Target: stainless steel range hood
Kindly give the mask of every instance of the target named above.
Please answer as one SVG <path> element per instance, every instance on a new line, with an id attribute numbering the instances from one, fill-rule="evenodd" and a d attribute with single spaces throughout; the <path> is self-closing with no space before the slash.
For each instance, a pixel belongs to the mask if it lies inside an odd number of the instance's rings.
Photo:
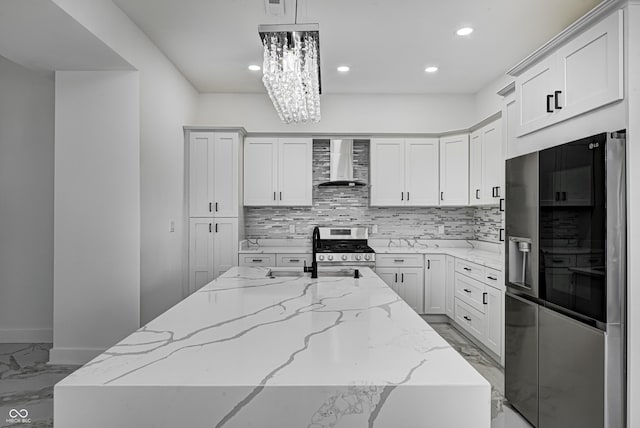
<path id="1" fill-rule="evenodd" d="M 319 184 L 320 187 L 337 186 L 363 186 L 367 184 L 353 179 L 353 140 L 349 139 L 332 139 L 330 142 L 330 181 Z"/>

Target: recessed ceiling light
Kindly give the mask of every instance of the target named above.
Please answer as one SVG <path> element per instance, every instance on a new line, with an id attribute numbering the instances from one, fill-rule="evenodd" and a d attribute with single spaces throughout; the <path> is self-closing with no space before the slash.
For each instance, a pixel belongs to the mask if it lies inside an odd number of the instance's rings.
<path id="1" fill-rule="evenodd" d="M 460 36 L 465 36 L 469 35 L 473 32 L 473 28 L 469 27 L 464 27 L 459 29 L 458 29 L 456 33 Z"/>
<path id="2" fill-rule="evenodd" d="M 350 69 L 350 67 L 346 66 L 338 66 L 337 69 L 339 72 L 348 72 Z"/>
<path id="3" fill-rule="evenodd" d="M 262 68 L 260 66 L 253 64 L 248 66 L 248 69 L 252 71 L 258 71 Z"/>
<path id="4" fill-rule="evenodd" d="M 437 71 L 438 69 L 438 67 L 436 66 L 430 66 L 425 68 L 425 72 L 429 73 L 433 73 Z"/>

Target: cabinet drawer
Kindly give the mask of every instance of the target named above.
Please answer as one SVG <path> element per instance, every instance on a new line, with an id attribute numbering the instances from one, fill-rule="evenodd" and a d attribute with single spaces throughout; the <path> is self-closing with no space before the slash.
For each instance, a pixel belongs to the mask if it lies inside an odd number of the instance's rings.
<path id="1" fill-rule="evenodd" d="M 545 256 L 545 263 L 546 267 L 552 267 L 550 268 L 559 267 L 571 267 L 575 266 L 576 259 L 576 255 L 554 255 L 550 254 Z"/>
<path id="2" fill-rule="evenodd" d="M 424 254 L 376 254 L 376 267 L 424 267 Z"/>
<path id="3" fill-rule="evenodd" d="M 471 262 L 459 259 L 456 259 L 456 266 L 455 264 L 456 271 L 468 276 L 476 279 L 480 281 L 484 281 L 485 268 L 484 266 Z"/>
<path id="4" fill-rule="evenodd" d="M 485 320 L 485 316 L 464 302 L 459 299 L 455 299 L 455 319 L 458 325 L 480 340 L 484 340 Z"/>
<path id="5" fill-rule="evenodd" d="M 498 289 L 503 290 L 504 286 L 503 274 L 501 271 L 490 268 L 485 268 L 485 273 L 483 282 L 486 284 Z"/>
<path id="6" fill-rule="evenodd" d="M 581 267 L 600 266 L 604 265 L 604 257 L 601 255 L 586 254 L 584 255 L 577 255 L 576 266 Z"/>
<path id="7" fill-rule="evenodd" d="M 239 266 L 254 266 L 271 267 L 276 266 L 276 258 L 275 254 L 239 254 Z"/>
<path id="8" fill-rule="evenodd" d="M 306 261 L 307 266 L 310 266 L 312 261 L 312 254 L 276 254 L 276 266 L 281 267 L 303 267 Z"/>
<path id="9" fill-rule="evenodd" d="M 455 290 L 455 297 L 463 301 L 477 310 L 482 313 L 484 313 L 485 309 L 484 299 L 486 299 L 485 294 L 485 285 L 481 282 L 457 272 L 455 276 L 455 282 L 454 286 Z"/>

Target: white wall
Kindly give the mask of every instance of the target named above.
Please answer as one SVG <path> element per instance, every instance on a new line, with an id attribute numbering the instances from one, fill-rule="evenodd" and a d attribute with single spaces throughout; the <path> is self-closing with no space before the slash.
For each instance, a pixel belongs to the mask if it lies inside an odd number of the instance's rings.
<path id="1" fill-rule="evenodd" d="M 54 321 L 54 346 L 50 354 L 51 363 L 72 364 L 84 363 L 136 329 L 139 325 L 140 241 L 140 187 L 138 73 L 133 71 L 109 72 L 57 71 L 55 86 L 55 114 Z"/>
<path id="2" fill-rule="evenodd" d="M 490 83 L 474 95 L 475 111 L 475 122 L 479 122 L 491 116 L 496 113 L 501 111 L 503 103 L 503 97 L 498 95 L 497 92 L 502 89 L 515 79 L 515 78 L 505 75 L 503 75 Z"/>
<path id="3" fill-rule="evenodd" d="M 52 0 L 137 69 L 140 74 L 140 114 L 141 206 L 141 281 L 140 285 L 141 301 L 141 322 L 144 324 L 181 300 L 186 293 L 186 263 L 183 252 L 183 241 L 187 236 L 184 206 L 184 139 L 182 127 L 194 121 L 198 95 L 192 86 L 163 54 L 131 20 L 109 0 Z M 169 232 L 170 220 L 175 220 L 176 228 L 174 233 Z"/>
<path id="4" fill-rule="evenodd" d="M 200 94 L 196 125 L 229 126 L 242 126 L 249 132 L 305 132 L 330 133 L 438 133 L 468 128 L 475 123 L 475 108 L 473 95 L 394 95 L 356 94 L 350 95 L 326 94 L 321 96 L 322 120 L 316 124 L 285 124 L 280 121 L 267 94 Z"/>
<path id="5" fill-rule="evenodd" d="M 53 302 L 53 215 L 54 119 L 54 80 L 52 74 L 34 73 L 0 56 L 0 342 L 52 342 Z"/>

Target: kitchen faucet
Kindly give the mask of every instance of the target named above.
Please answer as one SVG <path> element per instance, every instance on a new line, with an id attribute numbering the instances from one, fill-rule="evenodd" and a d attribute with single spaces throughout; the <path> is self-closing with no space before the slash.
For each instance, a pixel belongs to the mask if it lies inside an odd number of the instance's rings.
<path id="1" fill-rule="evenodd" d="M 313 228 L 312 239 L 312 262 L 310 268 L 306 266 L 306 262 L 305 261 L 304 272 L 311 272 L 311 278 L 318 278 L 318 267 L 316 259 L 316 250 L 320 236 L 319 227 L 317 226 Z"/>

